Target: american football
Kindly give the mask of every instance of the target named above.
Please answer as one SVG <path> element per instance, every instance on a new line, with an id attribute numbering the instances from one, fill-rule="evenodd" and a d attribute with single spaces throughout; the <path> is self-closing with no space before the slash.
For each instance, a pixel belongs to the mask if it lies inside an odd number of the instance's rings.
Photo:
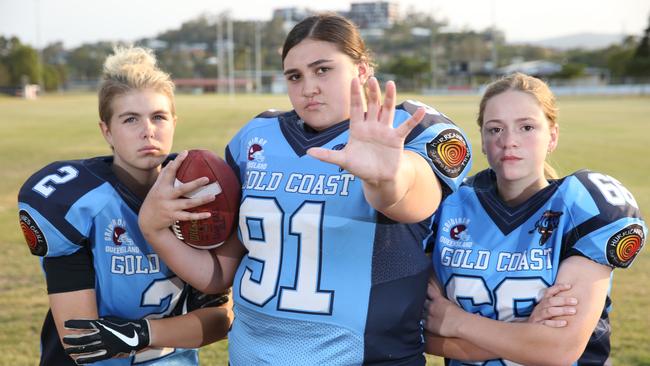
<path id="1" fill-rule="evenodd" d="M 216 199 L 206 204 L 186 210 L 190 212 L 210 212 L 212 216 L 208 219 L 187 221 L 178 221 L 172 226 L 172 230 L 177 237 L 190 246 L 201 249 L 211 249 L 220 246 L 231 234 L 236 224 L 241 194 L 241 187 L 237 178 L 227 163 L 211 151 L 197 149 L 188 151 L 188 155 L 177 170 L 175 186 L 203 177 L 209 178 L 208 184 L 186 195 L 187 199 L 207 195 L 215 195 Z"/>

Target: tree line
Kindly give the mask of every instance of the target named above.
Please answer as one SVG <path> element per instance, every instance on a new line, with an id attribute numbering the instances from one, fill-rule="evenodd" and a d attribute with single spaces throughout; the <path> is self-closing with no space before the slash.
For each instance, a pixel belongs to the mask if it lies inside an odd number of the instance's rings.
<path id="1" fill-rule="evenodd" d="M 442 31 L 445 24 L 428 15 L 411 13 L 378 36 L 366 35 L 366 41 L 376 60 L 378 74 L 398 80 L 402 89 L 416 89 L 435 84 L 444 85 L 485 82 L 493 76 L 494 69 L 509 64 L 513 59 L 553 61 L 562 65 L 562 70 L 552 77 L 560 79 L 569 79 L 582 76 L 587 68 L 598 68 L 607 72 L 613 80 L 629 80 L 647 82 L 650 78 L 650 18 L 644 33 L 639 36 L 629 36 L 620 43 L 596 50 L 575 49 L 564 51 L 536 46 L 508 44 L 501 32 L 490 29 L 482 31 L 465 30 L 451 33 Z M 15 38 L 0 37 L 0 87 L 17 87 L 27 83 L 38 84 L 48 91 L 64 88 L 70 82 L 96 82 L 100 75 L 103 61 L 110 53 L 114 44 L 110 42 L 87 43 L 72 49 L 65 49 L 63 43 L 57 42 L 48 45 L 39 51 Z M 219 48 L 229 44 L 224 30 L 221 41 L 217 41 L 217 18 L 203 15 L 183 24 L 180 28 L 163 32 L 155 37 L 138 40 L 136 44 L 154 48 L 161 66 L 175 78 L 219 78 L 218 56 Z M 255 33 L 260 37 L 262 70 L 278 72 L 281 68 L 280 52 L 286 31 L 281 20 L 275 19 L 267 22 L 241 21 L 233 20 L 233 35 L 234 67 L 240 75 L 255 66 Z"/>

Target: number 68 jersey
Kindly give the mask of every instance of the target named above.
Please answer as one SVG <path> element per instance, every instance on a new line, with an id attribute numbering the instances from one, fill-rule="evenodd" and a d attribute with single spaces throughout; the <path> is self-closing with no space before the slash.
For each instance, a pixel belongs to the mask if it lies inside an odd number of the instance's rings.
<path id="1" fill-rule="evenodd" d="M 18 198 L 20 224 L 31 253 L 40 257 L 46 279 L 49 294 L 94 289 L 96 293 L 99 316 L 114 316 L 128 319 L 159 318 L 171 315 L 184 298 L 185 283 L 170 270 L 144 239 L 138 227 L 137 216 L 141 201 L 120 183 L 111 170 L 112 157 L 97 157 L 90 159 L 52 163 L 31 176 L 21 188 Z M 101 361 L 97 365 L 157 364 L 198 365 L 197 350 L 165 348 L 142 352 L 133 357 Z M 51 314 L 48 313 L 41 335 L 43 365 L 74 365 L 73 361 L 64 354 Z"/>
<path id="2" fill-rule="evenodd" d="M 574 255 L 581 255 L 605 266 L 627 268 L 644 245 L 647 228 L 639 212 L 637 204 L 630 192 L 615 179 L 600 173 L 584 170 L 555 181 L 518 206 L 508 208 L 497 195 L 494 172 L 486 169 L 470 179 L 457 192 L 446 199 L 436 214 L 434 225 L 434 235 L 429 242 L 433 247 L 433 263 L 438 280 L 444 287 L 447 297 L 458 304 L 466 311 L 501 321 L 521 321 L 528 317 L 546 289 L 554 284 L 562 260 Z M 608 296 L 601 317 L 580 360 L 597 360 L 594 364 L 604 364 L 610 352 L 609 338 L 610 332 L 608 313 L 611 304 Z M 481 365 L 503 365 L 502 360 L 491 360 Z M 452 360 L 449 365 L 467 364 Z"/>

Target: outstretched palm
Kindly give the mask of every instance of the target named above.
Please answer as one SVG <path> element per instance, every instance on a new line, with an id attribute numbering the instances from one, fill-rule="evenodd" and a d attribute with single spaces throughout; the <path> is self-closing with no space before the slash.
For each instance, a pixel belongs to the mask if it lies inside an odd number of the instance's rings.
<path id="1" fill-rule="evenodd" d="M 308 151 L 309 155 L 323 161 L 335 164 L 346 170 L 370 184 L 378 184 L 383 181 L 394 180 L 403 158 L 403 148 L 405 138 L 420 121 L 424 115 L 424 110 L 420 109 L 412 117 L 396 128 L 392 127 L 395 112 L 396 92 L 395 84 L 390 80 L 386 85 L 386 95 L 381 105 L 381 91 L 377 81 L 374 77 L 369 80 L 368 111 L 364 114 L 360 81 L 356 78 L 352 81 L 351 92 L 350 121 L 349 138 L 345 148 L 339 151 L 317 148 L 313 148 Z"/>

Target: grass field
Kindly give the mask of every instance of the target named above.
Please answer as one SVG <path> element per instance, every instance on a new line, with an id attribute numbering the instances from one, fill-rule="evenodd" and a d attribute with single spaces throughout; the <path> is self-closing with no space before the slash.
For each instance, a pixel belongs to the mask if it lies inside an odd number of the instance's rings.
<path id="1" fill-rule="evenodd" d="M 74 159 L 110 153 L 98 130 L 96 95 L 79 95 L 50 95 L 31 101 L 0 97 L 0 252 L 0 366 L 36 365 L 38 361 L 40 327 L 47 309 L 47 298 L 37 258 L 30 255 L 19 228 L 17 217 L 16 198 L 18 189 L 29 175 L 47 163 L 55 160 Z M 560 174 L 567 174 L 584 167 L 603 172 L 618 178 L 635 196 L 643 213 L 650 215 L 649 159 L 650 155 L 650 97 L 564 97 L 559 100 L 561 133 L 559 148 L 553 155 L 552 162 Z M 182 96 L 177 97 L 178 124 L 174 149 L 207 148 L 222 154 L 225 144 L 244 122 L 267 108 L 287 109 L 290 105 L 284 96 Z M 613 336 L 612 356 L 616 365 L 650 365 L 650 254 L 645 250 L 630 269 L 616 271 L 613 292 L 614 310 L 612 314 Z M 475 153 L 474 172 L 487 166 L 480 152 L 478 133 L 475 121 L 478 97 L 432 97 L 407 96 L 418 99 L 443 111 L 466 130 L 473 144 Z M 204 348 L 200 354 L 204 365 L 226 365 L 226 342 Z M 441 361 L 430 358 L 430 365 L 440 365 Z"/>

